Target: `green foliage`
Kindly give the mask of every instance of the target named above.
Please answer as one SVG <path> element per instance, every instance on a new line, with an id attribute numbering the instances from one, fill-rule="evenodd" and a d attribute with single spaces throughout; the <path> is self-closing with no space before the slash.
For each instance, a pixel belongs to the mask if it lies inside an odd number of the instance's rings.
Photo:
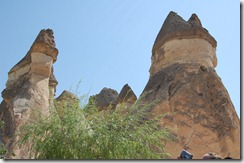
<path id="1" fill-rule="evenodd" d="M 53 111 L 49 117 L 45 118 L 41 116 L 23 127 L 21 132 L 24 132 L 20 144 L 22 145 L 31 141 L 31 150 L 30 157 L 37 159 L 156 159 L 167 158 L 162 141 L 168 139 L 169 133 L 164 129 L 160 127 L 158 119 L 161 118 L 156 116 L 154 119 L 147 119 L 146 114 L 148 107 L 154 104 L 140 106 L 137 104 L 133 105 L 127 113 L 123 114 L 121 112 L 126 106 L 122 105 L 115 110 L 111 110 L 111 108 L 105 111 L 99 112 L 95 105 L 91 100 L 85 109 L 80 108 L 78 104 L 70 105 L 63 104 L 56 105 L 58 111 Z M 61 117 L 59 113 L 62 113 Z"/>
<path id="2" fill-rule="evenodd" d="M 3 159 L 5 154 L 7 153 L 7 152 L 6 148 L 5 148 L 3 143 L 1 141 L 0 143 L 0 159 Z M 2 121 L 0 121 L 0 131 L 1 129 L 0 133 L 1 135 L 0 136 L 2 136 L 2 131 L 4 127 L 4 122 Z"/>
<path id="3" fill-rule="evenodd" d="M 6 154 L 7 150 L 5 149 L 4 144 L 1 143 L 0 146 L 0 159 L 3 159 L 5 154 Z"/>

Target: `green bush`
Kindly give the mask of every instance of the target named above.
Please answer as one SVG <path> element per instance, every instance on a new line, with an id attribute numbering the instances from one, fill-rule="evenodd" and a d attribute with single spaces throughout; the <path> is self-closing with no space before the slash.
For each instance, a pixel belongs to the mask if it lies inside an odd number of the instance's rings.
<path id="1" fill-rule="evenodd" d="M 168 140 L 169 134 L 165 129 L 161 128 L 158 122 L 159 117 L 155 117 L 154 119 L 147 119 L 146 114 L 149 105 L 140 106 L 135 103 L 126 114 L 121 114 L 121 110 L 124 110 L 124 104 L 114 110 L 109 109 L 105 111 L 99 112 L 95 105 L 90 102 L 88 107 L 82 108 L 75 103 L 71 106 L 64 103 L 58 105 L 57 111 L 53 110 L 50 116 L 46 118 L 39 116 L 38 120 L 31 121 L 22 128 L 23 137 L 19 143 L 22 145 L 29 142 L 31 147 L 30 158 L 41 159 L 158 159 L 167 158 L 168 154 L 164 151 L 164 147 L 162 141 Z M 59 116 L 60 111 L 63 116 Z"/>
<path id="2" fill-rule="evenodd" d="M 0 143 L 0 159 L 3 159 L 5 154 L 7 153 L 7 151 L 3 143 L 1 141 Z M 3 134 L 3 130 L 5 123 L 2 121 L 0 121 L 0 135 L 2 138 Z"/>

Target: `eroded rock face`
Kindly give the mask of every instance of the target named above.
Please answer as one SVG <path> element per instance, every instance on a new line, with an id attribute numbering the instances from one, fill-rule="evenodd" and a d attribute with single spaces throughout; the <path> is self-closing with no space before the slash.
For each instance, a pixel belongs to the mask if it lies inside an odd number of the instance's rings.
<path id="1" fill-rule="evenodd" d="M 194 38 L 190 39 L 177 39 L 168 41 L 152 54 L 152 63 L 150 69 L 150 76 L 152 76 L 155 74 L 163 68 L 170 66 L 176 63 L 180 64 L 183 63 L 195 63 L 200 64 L 206 67 L 209 67 L 214 68 L 217 66 L 216 49 L 207 41 L 203 39 L 198 38 Z"/>
<path id="2" fill-rule="evenodd" d="M 127 83 L 121 90 L 117 100 L 117 103 L 121 103 L 125 102 L 127 103 L 134 104 L 134 103 L 137 99 L 136 95 L 135 94 L 131 88 Z"/>
<path id="3" fill-rule="evenodd" d="M 107 87 L 103 88 L 99 94 L 95 95 L 90 97 L 90 101 L 91 99 L 93 100 L 100 111 L 102 110 L 106 110 L 109 107 L 111 107 L 111 109 L 115 108 L 115 107 L 117 103 L 118 94 L 117 91 L 110 88 L 105 88 Z"/>
<path id="4" fill-rule="evenodd" d="M 6 158 L 17 159 L 29 159 L 28 152 L 28 145 L 21 147 L 21 150 L 16 143 L 19 139 L 20 131 L 21 126 L 33 117 L 35 111 L 37 111 L 44 115 L 48 115 L 51 102 L 55 93 L 56 85 L 58 84 L 53 73 L 53 69 L 52 64 L 57 60 L 58 51 L 55 47 L 53 32 L 50 28 L 46 30 L 41 30 L 39 34 L 26 55 L 26 56 L 11 69 L 8 74 L 8 80 L 6 84 L 6 89 L 3 90 L 2 95 L 4 102 L 4 106 L 1 110 L 1 120 L 5 121 L 5 126 L 3 130 L 3 141 L 10 154 L 6 156 Z"/>
<path id="5" fill-rule="evenodd" d="M 142 99 L 143 104 L 158 101 L 157 105 L 151 109 L 150 113 L 159 114 L 169 114 L 162 119 L 163 123 L 177 139 L 172 142 L 166 142 L 166 150 L 171 153 L 173 159 L 177 158 L 183 148 L 194 155 L 193 159 L 201 159 L 203 155 L 209 152 L 214 152 L 224 157 L 230 156 L 237 159 L 240 158 L 240 121 L 235 110 L 228 93 L 214 69 L 217 65 L 217 61 L 215 52 L 216 42 L 212 36 L 202 26 L 200 21 L 194 13 L 187 22 L 175 13 L 171 12 L 166 19 L 163 26 L 158 35 L 153 47 L 152 56 L 152 64 L 150 70 L 150 78 L 142 94 L 147 94 Z"/>
<path id="6" fill-rule="evenodd" d="M 98 109 L 98 111 L 103 111 L 101 112 L 105 114 L 109 113 L 106 111 L 115 110 L 121 112 L 122 114 L 126 114 L 131 107 L 135 102 L 137 99 L 137 98 L 130 86 L 127 84 L 125 85 L 124 85 L 119 94 L 118 94 L 116 90 L 109 88 L 103 88 L 99 94 L 95 95 L 90 97 L 89 100 L 87 107 L 88 109 L 92 107 L 94 104 Z"/>
<path id="7" fill-rule="evenodd" d="M 80 108 L 80 102 L 78 97 L 74 94 L 73 93 L 66 90 L 64 90 L 61 94 L 60 96 L 55 99 L 55 109 L 57 112 L 60 118 L 62 119 L 65 114 L 67 114 L 67 112 L 72 111 L 72 109 L 74 110 L 78 108 Z M 84 120 L 84 116 L 83 113 L 81 118 Z"/>
<path id="8" fill-rule="evenodd" d="M 135 94 L 131 88 L 127 83 L 126 85 L 124 85 L 120 92 L 118 97 L 117 100 L 116 110 L 120 112 L 122 113 L 120 114 L 124 114 L 128 113 L 128 112 L 135 102 L 136 102 L 137 98 Z"/>
<path id="9" fill-rule="evenodd" d="M 153 46 L 152 53 L 159 49 L 162 45 L 171 40 L 180 39 L 187 39 L 200 38 L 206 40 L 215 48 L 216 48 L 217 44 L 216 40 L 211 36 L 205 28 L 203 28 L 200 20 L 197 16 L 196 14 L 192 14 L 188 21 L 186 21 L 176 13 L 172 11 L 168 14 L 168 15 L 163 25 L 158 34 L 154 44 Z"/>
<path id="10" fill-rule="evenodd" d="M 196 14 L 192 14 L 192 15 L 188 21 L 186 21 L 179 16 L 175 13 L 171 11 L 167 17 L 154 43 L 152 51 L 152 62 L 150 70 L 150 76 L 151 76 L 158 72 L 162 68 L 169 66 L 175 63 L 198 63 L 203 65 L 207 67 L 211 67 L 213 68 L 217 66 L 216 49 L 217 43 L 215 39 L 210 35 L 206 29 L 202 27 L 201 21 L 199 19 Z"/>
<path id="11" fill-rule="evenodd" d="M 54 100 L 56 101 L 55 106 L 56 110 L 60 107 L 72 108 L 73 107 L 76 105 L 80 106 L 78 105 L 80 105 L 79 102 L 80 102 L 78 97 L 74 94 L 73 93 L 66 90 L 64 90 L 59 97 L 58 97 Z"/>
<path id="12" fill-rule="evenodd" d="M 72 102 L 79 101 L 78 97 L 74 94 L 66 90 L 64 90 L 59 97 L 56 98 L 56 100 L 60 102 L 64 101 L 68 101 L 67 100 Z"/>

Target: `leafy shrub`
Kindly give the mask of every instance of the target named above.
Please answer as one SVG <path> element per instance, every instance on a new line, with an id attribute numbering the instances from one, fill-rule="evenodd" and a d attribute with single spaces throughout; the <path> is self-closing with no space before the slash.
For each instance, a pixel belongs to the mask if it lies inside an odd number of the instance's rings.
<path id="1" fill-rule="evenodd" d="M 40 115 L 38 120 L 31 121 L 23 127 L 21 132 L 24 133 L 20 142 L 21 145 L 31 142 L 30 158 L 41 159 L 156 159 L 167 158 L 168 154 L 164 151 L 163 140 L 168 140 L 169 133 L 158 125 L 160 116 L 153 119 L 147 119 L 146 114 L 147 110 L 150 105 L 140 105 L 134 104 L 126 114 L 121 114 L 121 110 L 125 109 L 123 104 L 114 111 L 109 108 L 105 111 L 99 112 L 94 103 L 90 102 L 89 107 L 81 108 L 75 102 L 72 106 L 64 103 L 58 105 L 57 111 L 53 110 L 50 115 L 51 116 L 45 118 Z M 62 116 L 58 115 L 62 112 Z"/>
<path id="2" fill-rule="evenodd" d="M 5 154 L 7 153 L 7 152 L 6 148 L 5 148 L 3 143 L 1 141 L 0 143 L 0 159 L 3 159 Z M 2 137 L 3 136 L 2 133 L 4 131 L 2 131 L 4 127 L 4 122 L 2 121 L 0 121 L 0 136 Z"/>

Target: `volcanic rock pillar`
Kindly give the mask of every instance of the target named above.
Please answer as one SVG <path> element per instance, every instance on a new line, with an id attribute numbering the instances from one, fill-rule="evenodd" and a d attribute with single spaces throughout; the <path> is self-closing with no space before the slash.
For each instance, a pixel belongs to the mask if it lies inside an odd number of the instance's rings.
<path id="1" fill-rule="evenodd" d="M 5 122 L 5 126 L 3 130 L 2 139 L 3 142 L 8 151 L 6 158 L 15 159 L 29 159 L 29 154 L 28 143 L 20 148 L 17 143 L 20 139 L 22 134 L 20 129 L 24 124 L 30 120 L 35 120 L 33 116 L 37 113 L 43 116 L 48 116 L 50 104 L 53 98 L 57 82 L 53 74 L 53 69 L 52 64 L 57 60 L 58 51 L 55 47 L 53 32 L 50 28 L 46 30 L 41 30 L 39 34 L 28 52 L 25 57 L 10 70 L 8 74 L 8 80 L 6 84 L 6 89 L 3 90 L 2 95 L 4 100 L 1 104 L 1 113 L 0 111 L 1 119 Z"/>
<path id="2" fill-rule="evenodd" d="M 224 157 L 229 156 L 238 159 L 240 158 L 240 121 L 235 110 L 228 93 L 215 70 L 217 65 L 216 50 L 217 43 L 215 40 L 202 25 L 196 14 L 193 14 L 188 21 L 183 20 L 180 16 L 173 12 L 170 12 L 165 21 L 154 43 L 152 51 L 152 63 L 150 69 L 150 78 L 143 92 L 146 96 L 141 100 L 145 103 L 149 103 L 155 101 L 159 101 L 156 106 L 151 109 L 151 113 L 162 114 L 168 113 L 162 120 L 166 128 L 177 138 L 171 142 L 166 142 L 166 150 L 172 155 L 171 158 L 176 159 L 179 155 L 182 149 L 187 150 L 194 155 L 192 159 L 201 159 L 203 155 L 209 152 L 214 152 Z"/>

